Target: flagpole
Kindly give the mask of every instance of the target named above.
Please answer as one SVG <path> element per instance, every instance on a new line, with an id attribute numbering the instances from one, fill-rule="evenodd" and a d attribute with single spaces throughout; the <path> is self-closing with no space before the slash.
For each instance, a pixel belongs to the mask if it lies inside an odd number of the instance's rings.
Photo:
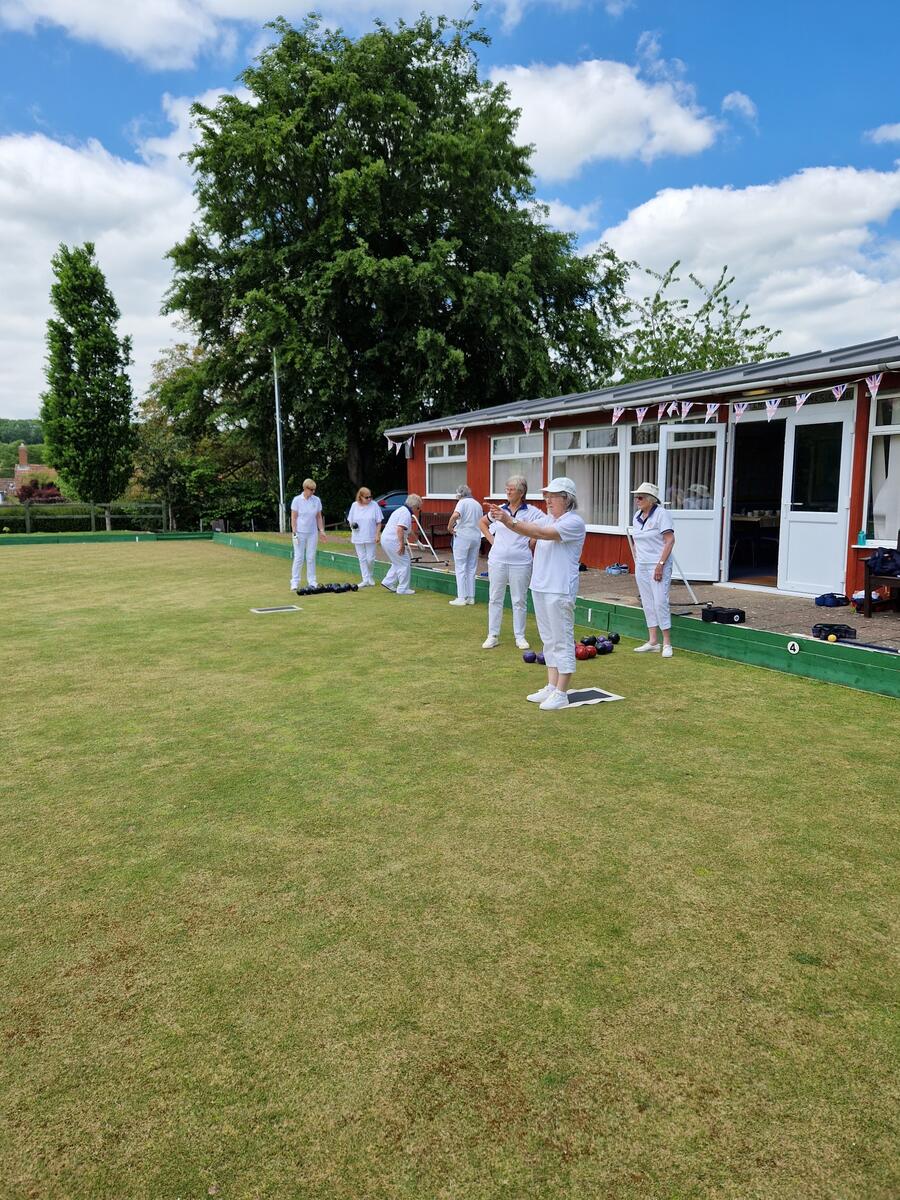
<path id="1" fill-rule="evenodd" d="M 279 479 L 279 507 L 278 511 L 279 527 L 279 532 L 283 534 L 286 530 L 283 452 L 279 382 L 276 350 L 273 349 L 273 359 L 275 410 L 277 448 Z"/>

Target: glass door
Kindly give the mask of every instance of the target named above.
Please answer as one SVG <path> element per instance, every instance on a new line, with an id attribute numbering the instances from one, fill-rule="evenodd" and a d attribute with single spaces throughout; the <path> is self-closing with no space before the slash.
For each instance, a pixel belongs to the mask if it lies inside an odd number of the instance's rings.
<path id="1" fill-rule="evenodd" d="M 714 581 L 719 579 L 720 547 L 722 522 L 724 425 L 664 425 L 660 427 L 659 474 L 662 501 L 673 519 L 676 540 L 674 554 L 680 572 L 685 578 Z"/>

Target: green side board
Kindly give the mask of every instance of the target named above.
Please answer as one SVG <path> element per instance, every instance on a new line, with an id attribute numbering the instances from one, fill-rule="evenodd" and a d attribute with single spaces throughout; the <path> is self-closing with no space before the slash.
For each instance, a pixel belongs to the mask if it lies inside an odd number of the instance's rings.
<path id="1" fill-rule="evenodd" d="M 158 533 L 150 532 L 104 531 L 95 533 L 84 532 L 68 534 L 13 534 L 0 536 L 0 547 L 12 545 L 65 544 L 84 543 L 165 541 L 176 540 L 213 540 L 213 532 L 184 532 Z"/>
<path id="2" fill-rule="evenodd" d="M 844 644 L 831 644 L 809 637 L 773 633 L 748 627 L 705 623 L 696 618 L 674 616 L 673 637 L 678 648 L 900 699 L 900 655 L 868 650 Z M 577 627 L 598 631 L 616 631 L 625 637 L 643 640 L 647 634 L 642 609 L 579 598 L 576 602 L 575 617 Z M 251 535 L 214 534 L 215 542 L 290 560 L 292 552 L 290 546 L 258 540 Z M 455 576 L 413 566 L 412 587 L 452 595 L 456 592 Z M 358 574 L 357 556 L 322 550 L 317 552 L 317 562 L 333 569 Z M 488 583 L 483 578 L 476 580 L 476 601 L 488 603 Z M 373 567 L 375 575 L 382 579 L 389 565 L 375 561 Z"/>

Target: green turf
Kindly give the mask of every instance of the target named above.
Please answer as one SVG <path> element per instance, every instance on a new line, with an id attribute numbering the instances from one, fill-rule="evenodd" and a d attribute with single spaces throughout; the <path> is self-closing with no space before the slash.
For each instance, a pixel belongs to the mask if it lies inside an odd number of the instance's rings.
<path id="1" fill-rule="evenodd" d="M 577 674 L 625 695 L 625 702 L 545 715 L 523 698 L 543 677 L 512 648 L 507 613 L 502 649 L 484 653 L 485 607 L 457 610 L 432 593 L 404 599 L 376 590 L 298 600 L 303 612 L 254 617 L 250 607 L 289 603 L 287 562 L 204 543 L 17 547 L 2 558 L 0 666 L 5 684 L 0 805 L 0 1195 L 45 1200 L 252 1198 L 493 1198 L 887 1200 L 900 1194 L 897 1148 L 897 702 L 681 652 L 668 662 L 620 648 Z"/>

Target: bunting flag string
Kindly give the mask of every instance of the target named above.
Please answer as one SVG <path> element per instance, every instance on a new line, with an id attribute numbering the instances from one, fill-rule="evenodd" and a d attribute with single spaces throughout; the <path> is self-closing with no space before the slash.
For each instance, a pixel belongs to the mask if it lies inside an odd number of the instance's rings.
<path id="1" fill-rule="evenodd" d="M 530 433 L 531 428 L 532 424 L 532 420 L 528 419 L 523 419 L 522 422 L 523 427 L 526 434 Z"/>
<path id="2" fill-rule="evenodd" d="M 879 373 L 876 375 L 866 376 L 866 382 L 872 399 L 875 399 L 882 381 L 883 373 Z"/>
<path id="3" fill-rule="evenodd" d="M 543 431 L 545 427 L 547 418 L 543 417 L 539 419 L 539 429 Z"/>
<path id="4" fill-rule="evenodd" d="M 669 405 L 667 411 L 667 415 L 670 416 L 677 414 L 679 411 L 679 401 L 672 401 Z"/>
<path id="5" fill-rule="evenodd" d="M 404 442 L 400 441 L 394 444 L 395 453 L 399 456 L 404 447 Z"/>
<path id="6" fill-rule="evenodd" d="M 720 403 L 706 403 L 706 414 L 704 420 L 704 424 L 708 423 L 712 417 L 716 413 L 720 406 Z"/>
<path id="7" fill-rule="evenodd" d="M 394 449 L 395 444 L 389 436 L 385 435 L 389 452 Z"/>
<path id="8" fill-rule="evenodd" d="M 639 407 L 635 409 L 636 413 L 638 427 L 641 425 L 648 411 L 648 407 Z"/>
<path id="9" fill-rule="evenodd" d="M 457 429 L 450 428 L 448 431 L 452 440 L 455 441 L 459 439 L 464 431 L 464 428 L 455 428 Z"/>
<path id="10" fill-rule="evenodd" d="M 624 406 L 614 406 L 612 413 L 612 424 L 615 425 L 620 419 L 625 411 Z"/>
<path id="11" fill-rule="evenodd" d="M 657 417 L 657 421 L 661 421 L 664 415 L 667 406 L 665 402 L 657 405 L 658 410 Z"/>
<path id="12" fill-rule="evenodd" d="M 809 393 L 800 393 L 795 396 L 795 406 L 798 411 L 801 408 L 809 397 Z"/>
<path id="13" fill-rule="evenodd" d="M 414 435 L 413 435 L 407 439 L 404 444 L 406 448 L 407 454 L 410 455 L 412 451 L 414 444 Z"/>
<path id="14" fill-rule="evenodd" d="M 848 384 L 846 383 L 841 383 L 831 388 L 836 400 L 840 400 L 847 388 Z"/>
<path id="15" fill-rule="evenodd" d="M 687 401 L 682 401 L 680 408 L 680 414 L 682 419 L 686 419 L 694 405 L 693 402 Z"/>
<path id="16" fill-rule="evenodd" d="M 767 399 L 765 403 L 766 408 L 767 422 L 771 422 L 776 413 L 781 402 L 781 398 L 775 398 L 773 399 Z"/>
<path id="17" fill-rule="evenodd" d="M 734 420 L 736 424 L 745 413 L 749 406 L 749 402 L 739 402 L 734 405 Z"/>

